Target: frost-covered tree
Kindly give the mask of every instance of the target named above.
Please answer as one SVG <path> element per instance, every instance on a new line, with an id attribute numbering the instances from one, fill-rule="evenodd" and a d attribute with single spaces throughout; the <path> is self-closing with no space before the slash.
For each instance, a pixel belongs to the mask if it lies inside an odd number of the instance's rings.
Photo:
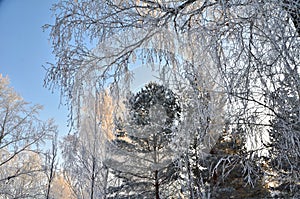
<path id="1" fill-rule="evenodd" d="M 57 133 L 57 129 L 52 120 L 47 121 L 43 121 L 38 118 L 38 113 L 42 107 L 37 105 L 33 106 L 23 100 L 21 96 L 16 93 L 13 88 L 9 86 L 9 80 L 0 74 L 0 198 L 47 198 L 47 192 L 50 188 L 51 181 L 47 179 L 47 173 L 51 172 L 55 172 L 55 165 L 49 168 L 47 163 L 51 163 L 55 164 L 55 159 L 47 162 L 46 157 L 51 157 L 51 153 L 46 151 L 47 145 L 43 145 L 48 141 L 55 140 L 54 138 Z"/>
<path id="2" fill-rule="evenodd" d="M 218 140 L 224 128 L 224 107 L 225 103 L 223 94 L 212 79 L 209 79 L 211 71 L 206 73 L 202 71 L 197 73 L 196 79 L 193 74 L 193 67 L 190 66 L 191 73 L 187 76 L 188 81 L 180 81 L 177 77 L 176 88 L 182 109 L 182 115 L 180 124 L 178 127 L 178 134 L 172 141 L 175 150 L 179 160 L 180 175 L 182 176 L 181 182 L 182 192 L 183 196 L 189 198 L 205 198 L 208 192 L 206 182 L 208 177 L 211 161 L 206 159 L 211 155 L 210 153 L 212 148 Z"/>
<path id="3" fill-rule="evenodd" d="M 57 58 L 57 62 L 49 65 L 46 81 L 49 87 L 59 85 L 71 106 L 79 104 L 82 87 L 81 83 L 92 76 L 96 83 L 95 87 L 103 88 L 110 83 L 114 101 L 119 101 L 119 94 L 128 89 L 132 75 L 130 65 L 136 60 L 152 65 L 153 69 L 163 73 L 164 69 L 179 74 L 184 78 L 192 77 L 198 79 L 202 79 L 199 71 L 212 72 L 208 78 L 214 80 L 226 98 L 225 117 L 229 129 L 235 129 L 241 126 L 246 139 L 247 155 L 243 156 L 242 161 L 252 163 L 242 166 L 250 173 L 257 169 L 252 166 L 260 162 L 259 154 L 264 154 L 269 147 L 264 145 L 268 140 L 268 131 L 278 132 L 278 122 L 269 122 L 278 119 L 278 115 L 282 115 L 285 111 L 278 111 L 280 105 L 273 103 L 273 95 L 283 74 L 294 77 L 299 76 L 299 62 L 300 58 L 299 37 L 299 0 L 271 1 L 233 0 L 215 0 L 158 1 L 128 0 L 94 1 L 90 0 L 74 1 L 61 1 L 54 6 L 56 17 L 55 24 L 47 26 L 51 28 L 50 34 L 53 44 L 53 51 Z M 299 81 L 297 77 L 294 85 L 283 86 L 284 90 L 299 89 Z M 293 129 L 294 123 L 287 122 L 284 129 Z M 191 62 L 193 67 L 183 67 L 184 60 Z M 291 175 L 298 179 L 297 170 L 291 169 Z M 291 136 L 291 143 L 297 143 L 298 136 Z M 157 67 L 153 63 L 157 60 L 165 60 Z M 276 139 L 282 147 L 285 140 L 280 138 Z M 289 95 L 282 95 L 282 101 L 289 100 Z M 251 184 L 256 180 L 249 176 L 247 182 Z M 275 149 L 268 152 L 277 154 Z M 203 86 L 203 90 L 211 90 Z M 294 151 L 300 152 L 296 146 Z"/>
<path id="4" fill-rule="evenodd" d="M 205 183 L 206 193 L 209 194 L 210 198 L 259 198 L 270 198 L 270 194 L 265 181 L 265 174 L 256 172 L 261 165 L 243 157 L 248 154 L 245 145 L 245 137 L 243 137 L 243 129 L 237 125 L 237 129 L 232 129 L 233 132 L 224 131 L 215 145 L 211 150 L 211 156 L 202 162 L 206 165 L 207 170 L 202 171 L 203 179 Z M 255 178 L 256 182 L 252 184 L 247 183 L 250 175 L 250 178 Z M 253 170 L 247 170 L 248 167 L 253 168 Z"/>
<path id="5" fill-rule="evenodd" d="M 39 155 L 36 153 L 28 151 L 23 151 L 18 154 L 10 161 L 5 164 L 5 166 L 1 166 L 0 177 L 0 194 L 1 198 L 46 198 L 47 188 L 47 180 L 44 174 L 43 162 Z M 0 162 L 4 162 L 2 161 L 10 154 L 6 151 L 2 150 L 0 153 L 2 158 L 0 158 Z"/>
<path id="6" fill-rule="evenodd" d="M 167 198 L 176 197 L 180 190 L 175 182 L 178 177 L 178 168 L 176 164 L 175 157 L 171 149 L 171 139 L 175 136 L 176 122 L 178 123 L 181 110 L 175 94 L 169 89 L 156 83 L 149 83 L 140 91 L 129 98 L 127 105 L 129 115 L 128 120 L 120 121 L 117 125 L 118 129 L 115 140 L 113 140 L 113 151 L 112 158 L 107 160 L 107 164 L 113 175 L 119 183 L 111 185 L 108 189 L 108 198 Z"/>
<path id="7" fill-rule="evenodd" d="M 299 74 L 295 71 L 294 75 L 286 74 L 282 74 L 281 79 L 276 84 L 274 92 L 272 92 L 272 102 L 276 115 L 272 121 L 272 128 L 270 131 L 270 143 L 267 145 L 270 149 L 270 155 L 268 159 L 270 166 L 271 181 L 276 181 L 277 186 L 273 188 L 279 191 L 279 197 L 299 197 L 299 177 L 300 173 L 299 168 L 299 162 L 300 154 L 299 156 L 300 144 L 299 140 L 300 126 L 300 92 L 298 83 L 300 79 Z M 276 175 L 275 179 L 272 175 Z"/>
<path id="8" fill-rule="evenodd" d="M 51 188 L 51 193 L 50 191 L 51 198 L 60 199 L 66 199 L 64 198 L 72 199 L 76 199 L 76 198 L 73 193 L 69 184 L 64 176 L 62 172 L 57 172 L 53 180 Z"/>
<path id="9" fill-rule="evenodd" d="M 45 172 L 47 179 L 47 180 L 46 199 L 48 199 L 53 198 L 53 194 L 52 187 L 53 182 L 56 176 L 57 171 L 58 159 L 58 144 L 57 137 L 58 132 L 57 132 L 51 136 L 51 146 L 49 150 L 48 150 L 43 154 L 44 158 L 44 162 Z"/>
<path id="10" fill-rule="evenodd" d="M 80 117 L 80 126 L 78 129 L 78 133 L 70 134 L 64 137 L 61 144 L 64 162 L 63 167 L 64 176 L 72 191 L 75 198 L 104 198 L 106 194 L 107 171 L 103 164 L 103 162 L 106 156 L 106 144 L 109 140 L 111 136 L 110 128 L 111 128 L 109 124 L 105 124 L 105 121 L 109 121 L 109 113 L 111 108 L 108 104 L 109 98 L 102 99 L 104 103 L 100 104 L 101 98 L 106 96 L 98 93 L 93 93 L 86 91 L 86 97 L 83 103 L 82 110 L 83 108 L 82 114 Z M 98 117 L 100 112 L 106 112 L 106 118 L 102 120 Z M 98 98 L 97 100 L 93 98 Z"/>

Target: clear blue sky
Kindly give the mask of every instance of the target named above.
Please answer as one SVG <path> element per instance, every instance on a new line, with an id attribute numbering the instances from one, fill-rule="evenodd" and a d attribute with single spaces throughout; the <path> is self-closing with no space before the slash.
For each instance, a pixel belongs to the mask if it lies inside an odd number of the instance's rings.
<path id="1" fill-rule="evenodd" d="M 24 100 L 33 104 L 40 104 L 44 106 L 44 110 L 40 114 L 41 119 L 54 118 L 59 127 L 60 133 L 62 135 L 66 134 L 68 130 L 67 123 L 67 108 L 62 106 L 59 107 L 60 99 L 58 91 L 53 94 L 47 89 L 43 87 L 43 80 L 45 75 L 45 71 L 42 67 L 47 61 L 54 62 L 54 58 L 51 53 L 51 46 L 49 40 L 48 32 L 43 32 L 41 27 L 47 23 L 51 23 L 55 20 L 51 16 L 52 14 L 50 10 L 52 4 L 58 1 L 55 0 L 0 0 L 0 73 L 10 78 L 11 85 L 24 99 Z"/>

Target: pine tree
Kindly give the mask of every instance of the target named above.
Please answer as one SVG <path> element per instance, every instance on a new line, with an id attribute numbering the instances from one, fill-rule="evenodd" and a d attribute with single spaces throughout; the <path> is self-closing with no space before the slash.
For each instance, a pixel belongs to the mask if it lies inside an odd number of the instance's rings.
<path id="1" fill-rule="evenodd" d="M 228 132 L 224 131 L 215 145 L 210 152 L 211 156 L 205 160 L 206 166 L 208 169 L 205 180 L 210 190 L 211 197 L 216 199 L 229 198 L 245 198 L 249 199 L 260 198 L 270 198 L 269 191 L 265 185 L 264 177 L 262 172 L 258 173 L 257 172 L 260 163 L 249 159 L 249 154 L 245 146 L 246 141 L 245 132 L 242 127 L 238 125 L 236 128 Z M 256 179 L 256 183 L 251 184 L 247 182 L 249 176 Z M 244 168 L 254 168 L 252 170 Z M 249 164 L 249 167 L 245 166 Z"/>
<path id="2" fill-rule="evenodd" d="M 168 198 L 172 197 L 172 187 L 177 178 L 176 166 L 172 156 L 172 151 L 170 147 L 171 140 L 174 135 L 174 129 L 177 119 L 180 115 L 180 107 L 177 101 L 176 95 L 169 89 L 156 83 L 148 83 L 141 91 L 134 95 L 128 100 L 127 107 L 129 111 L 129 118 L 127 123 L 119 120 L 117 126 L 119 130 L 113 143 L 115 147 L 114 158 L 106 162 L 113 174 L 113 178 L 118 179 L 120 183 L 109 187 L 109 198 Z"/>

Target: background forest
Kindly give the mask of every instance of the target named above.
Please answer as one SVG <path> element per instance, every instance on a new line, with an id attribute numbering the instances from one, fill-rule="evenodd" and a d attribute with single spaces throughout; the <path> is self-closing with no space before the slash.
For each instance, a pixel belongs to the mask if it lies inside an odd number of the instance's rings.
<path id="1" fill-rule="evenodd" d="M 45 86 L 51 90 L 59 89 L 62 98 L 69 108 L 70 133 L 61 140 L 57 139 L 58 130 L 52 121 L 41 121 L 38 116 L 40 107 L 28 104 L 10 87 L 8 78 L 0 76 L 0 198 L 161 198 L 299 198 L 300 186 L 300 77 L 299 73 L 300 55 L 300 0 L 256 0 L 152 0 L 61 0 L 52 7 L 55 19 L 54 24 L 47 24 L 42 28 L 50 30 L 49 37 L 56 60 L 46 65 Z M 153 79 L 136 88 L 136 80 L 145 76 L 140 69 L 151 70 Z"/>

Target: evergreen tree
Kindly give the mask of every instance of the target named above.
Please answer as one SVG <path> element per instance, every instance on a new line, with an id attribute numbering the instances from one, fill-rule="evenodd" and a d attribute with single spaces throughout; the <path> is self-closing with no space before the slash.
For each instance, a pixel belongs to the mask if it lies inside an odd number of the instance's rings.
<path id="1" fill-rule="evenodd" d="M 253 154 L 246 150 L 245 143 L 246 145 L 245 130 L 238 124 L 237 127 L 228 132 L 229 131 L 224 131 L 215 145 L 210 152 L 211 155 L 204 161 L 204 164 L 208 169 L 204 178 L 208 190 L 209 188 L 211 198 L 219 199 L 226 198 L 245 198 L 249 199 L 260 198 L 266 198 L 270 197 L 269 191 L 264 180 L 262 172 L 258 172 L 261 163 L 258 161 L 256 162 L 250 159 Z M 251 184 L 248 178 L 256 178 L 255 183 Z M 259 157 L 255 157 L 256 159 L 260 159 Z"/>
<path id="2" fill-rule="evenodd" d="M 156 83 L 148 83 L 141 91 L 134 95 L 128 100 L 127 107 L 129 111 L 129 118 L 127 122 L 118 121 L 117 126 L 119 130 L 116 135 L 116 139 L 113 142 L 115 149 L 113 158 L 106 162 L 112 172 L 114 179 L 119 179 L 118 184 L 112 185 L 109 188 L 108 198 L 168 198 L 172 197 L 172 190 L 174 183 L 178 177 L 175 163 L 170 146 L 171 139 L 174 135 L 174 130 L 176 125 L 176 121 L 180 115 L 180 107 L 177 101 L 176 95 L 169 89 Z"/>

